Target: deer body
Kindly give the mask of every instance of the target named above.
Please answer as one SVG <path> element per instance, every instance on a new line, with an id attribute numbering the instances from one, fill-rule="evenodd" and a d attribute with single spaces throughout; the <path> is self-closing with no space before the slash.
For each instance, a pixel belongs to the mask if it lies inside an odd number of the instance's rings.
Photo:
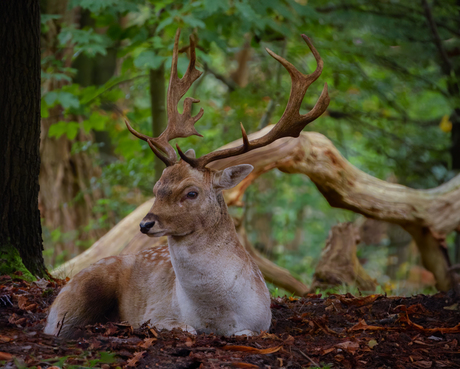
<path id="1" fill-rule="evenodd" d="M 209 170 L 199 171 L 182 161 L 171 168 L 167 168 L 155 188 L 156 199 L 151 210 L 143 220 L 144 225 L 154 219 L 155 225 L 143 231 L 149 235 L 168 234 L 168 247 L 153 248 L 134 255 L 127 255 L 105 258 L 77 274 L 60 293 L 50 311 L 45 333 L 72 336 L 78 327 L 104 320 L 116 318 L 136 326 L 148 321 L 159 328 L 181 328 L 193 333 L 200 332 L 228 335 L 237 334 L 253 334 L 269 328 L 271 320 L 270 296 L 260 271 L 250 256 L 239 242 L 233 222 L 229 214 L 221 192 L 223 188 L 237 183 L 249 173 L 252 167 L 247 165 L 233 167 L 234 182 L 224 183 L 230 180 L 218 172 Z M 196 199 L 186 198 L 191 189 L 198 194 Z"/>
<path id="2" fill-rule="evenodd" d="M 62 290 L 51 307 L 44 333 L 70 337 L 78 335 L 78 327 L 114 319 L 120 319 L 136 326 L 148 321 L 159 328 L 180 328 L 194 333 L 201 332 L 226 335 L 258 333 L 262 330 L 268 330 L 271 322 L 270 296 L 260 271 L 250 256 L 239 242 L 233 222 L 223 198 L 222 191 L 234 187 L 252 171 L 252 165 L 243 164 L 217 171 L 206 166 L 213 161 L 239 155 L 269 144 L 282 137 L 298 137 L 302 129 L 325 111 L 329 102 L 326 84 L 313 110 L 301 116 L 299 110 L 307 89 L 321 74 L 323 62 L 307 36 L 301 35 L 310 48 L 317 62 L 317 69 L 310 75 L 303 75 L 289 62 L 267 49 L 270 55 L 288 70 L 292 81 L 291 94 L 285 111 L 277 124 L 265 136 L 249 141 L 242 124 L 243 144 L 196 158 L 192 149 L 184 154 L 177 145 L 181 159 L 178 163 L 176 152 L 169 143 L 172 139 L 194 135 L 199 135 L 194 126 L 203 114 L 203 110 L 192 117 L 192 104 L 200 101 L 189 97 L 185 98 L 183 113 L 178 113 L 177 104 L 201 73 L 195 67 L 195 41 L 190 37 L 190 61 L 187 71 L 181 79 L 177 75 L 178 46 L 180 32 L 176 32 L 167 101 L 168 125 L 164 132 L 157 138 L 147 136 L 134 130 L 126 119 L 126 124 L 130 132 L 148 143 L 152 150 L 167 166 L 154 188 L 155 202 L 140 224 L 141 232 L 151 237 L 168 236 L 168 247 L 155 248 L 132 255 L 115 256 L 103 259 L 77 274 Z"/>

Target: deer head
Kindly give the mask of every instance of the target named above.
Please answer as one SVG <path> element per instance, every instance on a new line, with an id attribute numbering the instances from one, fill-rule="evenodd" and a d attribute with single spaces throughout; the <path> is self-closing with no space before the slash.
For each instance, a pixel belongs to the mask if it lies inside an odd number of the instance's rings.
<path id="1" fill-rule="evenodd" d="M 194 38 L 190 36 L 190 61 L 186 72 L 182 78 L 178 77 L 177 69 L 178 49 L 180 30 L 176 34 L 173 52 L 170 81 L 167 96 L 168 125 L 164 132 L 157 138 L 147 136 L 134 130 L 127 120 L 124 120 L 130 132 L 139 138 L 146 141 L 156 156 L 160 158 L 167 166 L 160 179 L 155 185 L 153 191 L 156 197 L 153 207 L 140 224 L 141 232 L 151 236 L 184 236 L 198 230 L 211 227 L 219 221 L 222 214 L 223 202 L 221 191 L 235 186 L 251 172 L 254 167 L 246 164 L 230 167 L 221 171 L 216 171 L 206 167 L 210 162 L 242 154 L 267 145 L 282 137 L 298 137 L 305 126 L 320 116 L 327 108 L 329 101 L 326 83 L 314 109 L 302 116 L 299 111 L 304 96 L 309 86 L 320 76 L 323 66 L 322 60 L 307 36 L 302 35 L 317 61 L 317 69 L 311 74 L 305 75 L 300 72 L 290 63 L 267 48 L 269 54 L 286 68 L 290 75 L 292 83 L 289 101 L 283 115 L 271 131 L 261 138 L 249 141 L 243 125 L 241 124 L 243 142 L 241 146 L 209 153 L 199 158 L 195 157 L 194 151 L 190 150 L 185 153 L 176 145 L 180 158 L 178 162 L 176 152 L 169 143 L 171 139 L 196 135 L 201 136 L 193 126 L 203 116 L 203 108 L 196 116 L 191 116 L 192 104 L 200 101 L 189 97 L 185 98 L 183 113 L 178 112 L 177 105 L 195 80 L 199 78 L 202 73 L 195 68 L 196 58 Z"/>

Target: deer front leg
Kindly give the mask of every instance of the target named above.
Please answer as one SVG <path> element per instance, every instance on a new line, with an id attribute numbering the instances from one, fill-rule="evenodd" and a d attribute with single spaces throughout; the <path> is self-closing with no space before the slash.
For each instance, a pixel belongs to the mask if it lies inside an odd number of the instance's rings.
<path id="1" fill-rule="evenodd" d="M 116 320 L 118 313 L 118 293 L 121 292 L 119 282 L 120 277 L 123 273 L 123 267 L 127 260 L 121 260 L 128 258 L 114 257 L 110 257 L 101 260 L 95 264 L 83 270 L 70 280 L 68 283 L 60 292 L 50 309 L 45 328 L 43 333 L 68 338 L 76 338 L 84 333 L 78 328 L 83 328 L 87 325 L 110 320 Z"/>

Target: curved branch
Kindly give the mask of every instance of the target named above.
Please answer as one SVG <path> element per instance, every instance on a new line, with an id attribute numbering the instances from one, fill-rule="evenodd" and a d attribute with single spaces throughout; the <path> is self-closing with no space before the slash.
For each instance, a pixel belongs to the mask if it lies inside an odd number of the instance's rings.
<path id="1" fill-rule="evenodd" d="M 245 190 L 257 177 L 271 169 L 277 168 L 286 173 L 303 173 L 312 180 L 331 206 L 351 210 L 368 217 L 402 225 L 412 235 L 421 253 L 424 266 L 435 275 L 438 289 L 447 290 L 453 286 L 453 278 L 449 273 L 449 263 L 445 247 L 445 236 L 460 227 L 460 174 L 442 186 L 427 190 L 412 189 L 402 185 L 389 183 L 362 172 L 347 161 L 324 135 L 314 132 L 302 132 L 299 138 L 284 138 L 264 147 L 234 158 L 225 159 L 212 164 L 215 169 L 249 162 L 255 167 L 254 171 L 234 189 L 226 194 L 227 203 L 231 205 L 240 204 Z M 273 127 L 271 126 L 249 136 L 253 139 L 264 134 Z M 226 146 L 241 145 L 241 139 Z"/>

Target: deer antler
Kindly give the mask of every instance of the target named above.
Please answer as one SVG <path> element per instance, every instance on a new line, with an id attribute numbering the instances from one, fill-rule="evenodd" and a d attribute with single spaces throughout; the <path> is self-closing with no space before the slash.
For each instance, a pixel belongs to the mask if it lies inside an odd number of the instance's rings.
<path id="1" fill-rule="evenodd" d="M 327 84 L 325 84 L 322 92 L 317 102 L 311 111 L 304 115 L 300 115 L 299 110 L 307 89 L 321 74 L 323 67 L 323 62 L 319 54 L 306 35 L 302 35 L 302 37 L 309 47 L 313 54 L 317 62 L 317 69 L 311 74 L 305 75 L 300 72 L 288 61 L 268 49 L 266 49 L 269 54 L 286 68 L 290 75 L 292 83 L 289 100 L 282 116 L 273 129 L 264 136 L 255 140 L 249 141 L 243 125 L 241 125 L 243 140 L 243 145 L 236 147 L 213 152 L 205 155 L 197 159 L 187 157 L 176 144 L 178 151 L 182 159 L 194 167 L 199 168 L 203 168 L 211 162 L 230 157 L 239 155 L 244 153 L 267 145 L 282 137 L 298 137 L 305 126 L 316 119 L 324 113 L 328 106 L 330 100 L 328 94 Z"/>
<path id="2" fill-rule="evenodd" d="M 137 137 L 147 142 L 154 153 L 158 157 L 168 166 L 174 165 L 177 160 L 177 155 L 169 141 L 175 138 L 184 138 L 193 135 L 197 135 L 202 137 L 196 130 L 194 125 L 202 116 L 204 112 L 201 108 L 199 112 L 196 116 L 191 116 L 192 104 L 201 101 L 196 99 L 188 97 L 184 100 L 184 109 L 182 114 L 178 113 L 177 106 L 180 100 L 185 94 L 191 86 L 194 81 L 199 78 L 202 73 L 195 68 L 196 57 L 195 48 L 195 40 L 190 35 L 190 61 L 187 70 L 182 79 L 178 77 L 177 69 L 178 53 L 178 47 L 180 34 L 180 30 L 176 31 L 172 60 L 170 81 L 168 89 L 167 100 L 168 124 L 164 132 L 157 138 L 147 136 L 134 130 L 128 121 L 125 119 L 128 130 Z"/>

